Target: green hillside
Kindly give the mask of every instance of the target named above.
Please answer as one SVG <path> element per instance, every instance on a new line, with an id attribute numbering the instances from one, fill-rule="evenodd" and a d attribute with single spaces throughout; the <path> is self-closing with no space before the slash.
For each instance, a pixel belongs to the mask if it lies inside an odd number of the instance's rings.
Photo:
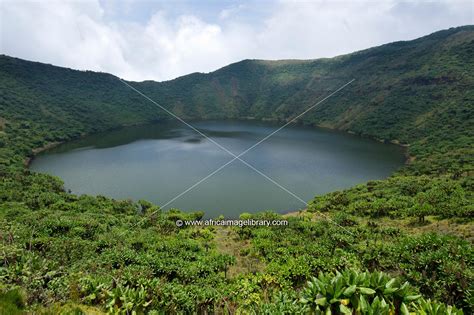
<path id="1" fill-rule="evenodd" d="M 284 120 L 296 115 L 348 81 L 355 79 L 354 83 L 302 118 L 302 123 L 340 129 L 385 140 L 394 140 L 414 146 L 410 154 L 431 160 L 418 171 L 431 172 L 463 171 L 462 163 L 470 157 L 465 145 L 472 139 L 472 106 L 474 98 L 472 69 L 474 65 L 474 27 L 467 26 L 443 31 L 412 41 L 394 43 L 335 58 L 310 61 L 274 61 L 244 60 L 208 74 L 193 74 L 161 83 L 150 81 L 132 84 L 156 101 L 184 117 L 191 118 L 244 118 Z M 2 95 L 1 109 L 3 118 L 13 124 L 19 120 L 25 120 L 41 126 L 44 131 L 33 145 L 37 148 L 42 140 L 61 141 L 83 134 L 124 125 L 171 118 L 154 105 L 127 87 L 112 75 L 77 71 L 2 56 L 0 60 Z M 449 165 L 438 165 L 435 156 L 447 152 L 436 149 L 438 145 L 449 146 L 449 155 L 458 161 Z M 429 142 L 430 152 L 426 152 L 425 142 Z"/>
<path id="2" fill-rule="evenodd" d="M 444 304 L 452 305 L 468 314 L 473 310 L 474 168 L 474 25 L 441 31 L 412 41 L 393 43 L 330 59 L 273 61 L 245 60 L 206 74 L 195 73 L 165 82 L 127 82 L 182 118 L 190 119 L 247 119 L 287 121 L 351 80 L 355 81 L 300 119 L 299 123 L 337 129 L 380 140 L 396 142 L 408 146 L 409 163 L 387 180 L 367 182 L 347 190 L 315 197 L 305 212 L 285 216 L 291 224 L 284 228 L 176 227 L 174 221 L 201 218 L 201 213 L 187 214 L 176 210 L 165 212 L 148 202 L 119 201 L 101 196 L 77 196 L 66 192 L 60 179 L 48 175 L 31 173 L 24 163 L 42 148 L 89 134 L 129 125 L 154 123 L 173 118 L 110 74 L 72 70 L 0 55 L 0 313 L 21 313 L 27 311 L 60 313 L 75 312 L 98 313 L 102 312 L 211 313 L 317 314 L 331 310 L 332 314 L 386 314 L 414 312 L 422 314 L 462 313 Z M 266 212 L 258 215 L 242 214 L 242 218 L 275 219 L 282 215 Z M 429 310 L 438 307 L 438 313 Z"/>
<path id="3" fill-rule="evenodd" d="M 433 155 L 441 153 L 434 147 L 450 145 L 450 155 L 460 160 L 468 159 L 469 152 L 461 150 L 472 138 L 474 92 L 472 88 L 474 84 L 474 27 L 464 27 L 439 32 L 413 41 L 394 43 L 335 58 L 310 61 L 270 61 L 248 60 L 230 65 L 210 74 L 194 74 L 163 83 L 158 87 L 152 82 L 145 82 L 136 86 L 152 98 L 191 117 L 222 117 L 284 120 L 296 115 L 350 80 L 355 79 L 354 83 L 302 118 L 302 123 L 340 129 L 385 140 L 397 140 L 402 143 L 413 145 L 412 155 L 421 155 L 427 159 L 425 148 L 420 150 L 421 140 L 430 142 L 430 163 L 424 165 L 420 171 L 427 172 L 461 171 L 462 167 L 456 163 L 452 165 L 432 165 Z"/>

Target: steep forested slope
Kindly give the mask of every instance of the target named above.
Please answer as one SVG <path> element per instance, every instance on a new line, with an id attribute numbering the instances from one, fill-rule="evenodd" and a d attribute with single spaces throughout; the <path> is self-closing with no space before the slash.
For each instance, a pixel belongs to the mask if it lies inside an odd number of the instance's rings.
<path id="1" fill-rule="evenodd" d="M 151 81 L 131 84 L 174 112 L 188 118 L 247 118 L 285 120 L 299 113 L 351 79 L 356 79 L 352 84 L 301 119 L 303 123 L 336 128 L 386 140 L 395 140 L 416 145 L 411 154 L 427 157 L 425 150 L 419 150 L 419 141 L 429 142 L 430 155 L 441 153 L 435 147 L 441 145 L 450 149 L 450 154 L 458 161 L 467 159 L 470 152 L 462 149 L 472 138 L 472 107 L 474 103 L 474 76 L 471 71 L 474 67 L 474 27 L 469 26 L 442 31 L 413 41 L 394 43 L 331 59 L 320 59 L 312 61 L 271 61 L 247 60 L 233 64 L 208 74 L 193 74 L 162 83 Z M 61 141 L 75 136 L 125 124 L 133 124 L 170 117 L 111 75 L 76 71 L 2 56 L 0 60 L 2 96 L 0 104 L 3 119 L 12 124 L 20 120 L 27 121 L 36 126 L 21 126 L 18 130 L 30 129 L 39 139 L 32 145 L 39 146 L 44 138 L 49 141 Z M 459 171 L 463 166 L 455 165 L 437 165 L 425 171 Z"/>
<path id="2" fill-rule="evenodd" d="M 393 43 L 330 59 L 274 61 L 244 60 L 208 74 L 192 74 L 166 82 L 127 82 L 185 119 L 228 118 L 288 120 L 350 80 L 355 79 L 349 86 L 300 119 L 301 123 L 335 128 L 386 141 L 396 141 L 408 145 L 412 162 L 387 180 L 369 182 L 344 191 L 316 197 L 305 212 L 288 217 L 289 227 L 250 227 L 240 228 L 176 227 L 174 221 L 200 218 L 202 213 L 186 214 L 176 210 L 165 212 L 145 201 L 119 201 L 101 196 L 77 196 L 67 193 L 59 178 L 29 172 L 23 162 L 39 148 L 86 134 L 127 125 L 155 122 L 171 117 L 111 74 L 78 71 L 2 56 L 0 62 L 0 313 L 22 313 L 24 308 L 41 312 L 125 312 L 192 313 L 196 312 L 286 314 L 330 312 L 337 314 L 355 311 L 364 314 L 387 314 L 413 312 L 432 315 L 434 307 L 448 313 L 446 306 L 419 298 L 420 294 L 471 312 L 473 303 L 473 208 L 474 26 L 467 26 L 438 32 L 413 41 Z M 253 215 L 243 213 L 242 218 L 281 219 L 280 215 L 267 212 Z"/>
<path id="3" fill-rule="evenodd" d="M 132 93 L 113 75 L 90 72 L 82 72 L 1 56 L 0 61 L 0 84 L 1 88 L 0 101 L 0 112 L 3 120 L 4 132 L 2 141 L 7 144 L 2 148 L 1 161 L 3 165 L 16 164 L 23 160 L 25 156 L 31 154 L 31 150 L 42 146 L 49 142 L 65 141 L 82 135 L 125 125 L 143 123 L 158 119 L 159 114 L 155 106 L 147 102 L 140 96 Z M 9 152 L 7 148 L 14 148 L 16 152 Z"/>
<path id="4" fill-rule="evenodd" d="M 354 83 L 302 118 L 302 122 L 345 130 L 386 140 L 395 140 L 416 145 L 411 154 L 423 154 L 418 147 L 421 138 L 430 143 L 430 155 L 440 153 L 435 147 L 449 145 L 450 154 L 458 159 L 468 159 L 468 152 L 459 149 L 472 140 L 474 92 L 472 88 L 474 84 L 474 26 L 443 31 L 412 41 L 394 43 L 331 59 L 308 61 L 268 61 L 248 60 L 233 64 L 209 74 L 195 74 L 164 83 L 157 87 L 151 82 L 142 83 L 140 87 L 154 98 L 191 116 L 219 117 L 248 117 L 284 120 L 299 113 L 351 79 L 355 79 Z M 432 167 L 425 165 L 431 171 L 460 170 L 457 164 Z"/>

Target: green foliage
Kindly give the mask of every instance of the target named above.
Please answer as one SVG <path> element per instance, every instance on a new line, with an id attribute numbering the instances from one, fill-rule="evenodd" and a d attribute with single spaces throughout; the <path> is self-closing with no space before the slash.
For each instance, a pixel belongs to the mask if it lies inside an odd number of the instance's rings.
<path id="1" fill-rule="evenodd" d="M 329 274 L 320 274 L 317 278 L 313 278 L 308 284 L 303 292 L 303 296 L 300 302 L 310 305 L 310 308 L 317 313 L 326 314 L 328 309 L 338 313 L 351 314 L 354 312 L 366 314 L 371 313 L 370 308 L 374 309 L 378 309 L 382 312 L 388 314 L 389 309 L 400 313 L 400 309 L 406 308 L 406 305 L 419 298 L 409 286 L 408 282 L 401 284 L 396 282 L 396 279 L 390 277 L 382 273 L 358 273 L 354 271 L 348 271 L 341 274 L 336 274 L 336 276 Z"/>
<path id="2" fill-rule="evenodd" d="M 417 314 L 424 315 L 460 315 L 464 314 L 464 312 L 452 306 L 439 303 L 430 300 L 420 299 L 416 305 L 415 303 L 415 309 Z"/>
<path id="3" fill-rule="evenodd" d="M 474 252 L 470 243 L 451 236 L 443 236 L 435 234 L 407 235 L 396 229 L 379 227 L 372 224 L 339 226 L 327 221 L 309 222 L 299 218 L 292 218 L 288 227 L 283 229 L 252 228 L 248 237 L 253 246 L 251 254 L 265 262 L 267 266 L 266 272 L 274 276 L 281 287 L 299 287 L 314 274 L 351 268 L 362 269 L 366 268 L 372 271 L 380 270 L 401 275 L 402 279 L 417 287 L 423 295 L 462 307 L 469 307 L 468 294 L 472 289 L 469 284 L 474 282 L 473 262 Z"/>
<path id="4" fill-rule="evenodd" d="M 400 218 L 406 216 L 416 217 L 422 222 L 427 215 L 433 215 L 442 218 L 466 218 L 471 220 L 474 216 L 472 205 L 474 201 L 472 187 L 469 179 L 456 180 L 446 176 L 433 178 L 425 175 L 423 176 L 394 176 L 384 181 L 371 181 L 366 184 L 357 186 L 348 190 L 331 193 L 323 196 L 319 196 L 310 202 L 309 211 L 320 211 L 324 212 L 333 211 L 342 211 L 347 213 L 375 218 L 386 216 L 394 218 Z"/>
<path id="5" fill-rule="evenodd" d="M 278 290 L 270 302 L 254 307 L 255 314 L 271 314 L 272 312 L 282 314 L 369 314 L 373 315 L 384 314 L 464 314 L 454 307 L 433 301 L 423 299 L 407 282 L 403 283 L 397 278 L 393 278 L 381 272 L 359 272 L 352 270 L 347 270 L 340 273 L 320 273 L 317 277 L 313 277 L 299 293 L 293 296 Z"/>
<path id="6" fill-rule="evenodd" d="M 378 219 L 412 217 L 422 222 L 429 216 L 439 219 L 463 220 L 472 229 L 473 207 L 473 105 L 474 64 L 473 53 L 474 27 L 468 26 L 443 31 L 412 41 L 394 43 L 331 59 L 304 61 L 269 61 L 247 60 L 233 64 L 209 74 L 193 74 L 165 82 L 129 82 L 134 86 L 182 117 L 195 119 L 230 118 L 287 121 L 349 80 L 356 79 L 352 84 L 303 117 L 300 123 L 349 131 L 359 135 L 407 145 L 410 163 L 387 180 L 375 181 L 315 198 L 304 216 L 288 218 L 290 225 L 283 227 L 247 227 L 231 229 L 241 254 L 256 261 L 260 267 L 243 270 L 240 257 L 217 244 L 219 231 L 212 228 L 176 227 L 175 220 L 196 220 L 203 217 L 204 212 L 184 213 L 175 209 L 164 211 L 146 201 L 120 201 L 101 196 L 76 196 L 65 191 L 61 180 L 52 176 L 32 173 L 25 169 L 25 161 L 49 146 L 90 134 L 131 125 L 159 122 L 170 117 L 110 74 L 75 71 L 0 55 L 0 313 L 13 314 L 31 310 L 76 314 L 86 313 L 92 308 L 113 313 L 215 313 L 300 314 L 323 312 L 337 314 L 386 314 L 414 312 L 421 314 L 453 314 L 472 313 L 473 251 L 471 242 L 451 236 L 436 234 L 408 235 L 402 229 L 379 226 Z M 266 212 L 258 214 L 242 213 L 241 219 L 282 219 L 278 214 Z M 237 277 L 230 277 L 228 270 L 240 267 Z"/>
<path id="7" fill-rule="evenodd" d="M 23 293 L 18 289 L 12 289 L 5 292 L 0 292 L 0 314 L 23 314 L 22 310 L 25 308 L 26 304 L 25 298 Z"/>

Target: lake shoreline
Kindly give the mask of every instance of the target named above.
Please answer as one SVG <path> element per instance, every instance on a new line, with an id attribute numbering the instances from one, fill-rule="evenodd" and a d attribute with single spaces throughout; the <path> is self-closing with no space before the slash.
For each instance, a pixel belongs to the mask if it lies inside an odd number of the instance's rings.
<path id="1" fill-rule="evenodd" d="M 152 125 L 162 122 L 169 122 L 173 120 L 165 120 L 163 121 L 158 121 L 142 123 L 121 125 L 119 126 L 92 133 L 88 133 L 82 134 L 78 137 L 63 141 L 50 142 L 40 147 L 32 148 L 30 156 L 26 157 L 24 164 L 27 169 L 35 157 L 39 154 L 50 149 L 52 149 L 62 144 L 105 132 L 117 130 L 128 127 Z M 295 121 L 295 125 L 322 129 L 339 132 L 355 136 L 361 138 L 371 139 L 380 143 L 388 144 L 392 144 L 403 148 L 405 156 L 405 165 L 408 165 L 416 159 L 416 157 L 409 155 L 407 148 L 411 147 L 409 143 L 402 143 L 397 139 L 384 139 L 373 136 L 364 136 L 350 130 L 344 130 L 321 125 L 306 125 Z M 287 121 L 270 118 L 257 119 L 253 117 L 242 117 L 240 118 L 220 118 L 217 120 L 228 121 L 232 120 L 241 121 L 255 121 L 259 122 L 286 123 Z M 204 121 L 211 121 L 217 119 L 188 119 L 189 122 Z"/>
<path id="2" fill-rule="evenodd" d="M 302 165 L 307 168 L 306 172 L 313 169 L 317 172 L 319 172 L 314 165 L 320 165 L 319 162 L 313 165 L 311 160 L 318 157 L 320 153 L 318 152 L 334 152 L 336 160 L 334 161 L 340 161 L 330 164 L 335 166 L 335 170 L 341 167 L 337 167 L 337 163 L 342 163 L 346 160 L 346 165 L 359 165 L 358 162 L 350 162 L 353 161 L 361 161 L 359 162 L 374 160 L 367 165 L 366 164 L 367 170 L 362 167 L 358 172 L 354 173 L 355 177 L 350 176 L 352 179 L 345 179 L 339 183 L 341 176 L 348 176 L 338 171 L 336 177 L 329 177 L 328 179 L 324 179 L 325 173 L 316 173 L 321 175 L 322 180 L 316 183 L 310 179 L 306 180 L 313 182 L 309 186 L 314 188 L 316 190 L 306 189 L 301 187 L 296 189 L 302 193 L 302 197 L 307 200 L 311 200 L 315 195 L 323 195 L 330 192 L 349 188 L 356 184 L 363 183 L 370 179 L 383 179 L 388 177 L 402 167 L 405 162 L 405 150 L 399 150 L 394 147 L 385 149 L 381 146 L 376 144 L 374 140 L 367 137 L 363 137 L 356 135 L 352 135 L 345 131 L 325 127 L 315 126 L 311 126 L 297 123 L 291 126 L 290 130 L 286 131 L 286 128 L 283 132 L 282 139 L 292 139 L 285 135 L 286 132 L 293 133 L 291 129 L 295 128 L 303 134 L 298 133 L 294 134 L 292 142 L 294 144 L 299 142 L 299 140 L 303 141 L 305 147 L 312 148 L 310 151 L 305 151 L 307 156 L 312 156 L 309 160 L 302 155 L 303 159 L 300 165 Z M 105 136 L 107 139 L 118 139 L 112 141 L 112 147 L 121 146 L 126 144 L 133 143 L 138 140 L 148 139 L 161 141 L 160 131 L 156 136 L 148 137 L 150 130 L 167 130 L 166 123 L 171 122 L 171 128 L 179 128 L 175 130 L 182 130 L 187 138 L 191 134 L 193 134 L 192 131 L 183 128 L 179 122 L 173 122 L 171 119 L 157 123 L 135 124 L 131 126 L 121 126 L 104 131 L 90 134 L 86 134 L 66 142 L 71 142 L 75 140 L 79 140 L 81 146 L 99 149 L 103 149 L 108 147 L 96 146 L 96 139 L 100 139 Z M 220 120 L 212 119 L 214 120 L 192 120 L 197 128 L 202 129 L 212 137 L 213 137 L 213 131 L 222 130 L 226 130 L 231 133 L 236 132 L 242 132 L 246 130 L 254 134 L 255 139 L 250 141 L 247 146 L 252 144 L 252 141 L 256 141 L 270 133 L 280 125 L 276 121 L 270 122 L 260 120 L 248 119 L 240 119 L 236 120 L 232 119 Z M 38 168 L 37 165 L 44 165 L 43 163 L 45 157 L 43 157 L 32 167 L 31 164 L 40 153 L 46 151 L 50 150 L 60 145 L 66 143 L 64 142 L 52 142 L 33 151 L 35 157 L 31 157 L 28 161 L 28 164 L 33 172 L 41 172 L 57 176 L 68 182 L 68 176 L 64 173 L 56 173 L 51 169 Z M 261 199 L 261 201 L 257 201 L 253 207 L 250 203 L 247 205 L 248 209 L 254 208 L 253 212 L 258 212 L 258 209 L 273 209 L 278 213 L 284 214 L 294 212 L 295 210 L 300 211 L 302 209 L 296 209 L 292 207 L 286 208 L 286 202 L 274 204 L 279 201 L 270 202 L 267 206 L 261 204 L 264 203 Z M 73 172 L 77 173 L 79 169 L 89 168 L 88 164 L 81 164 L 81 162 L 76 162 L 75 164 L 68 166 L 63 166 L 63 170 L 69 170 L 66 172 Z M 155 203 L 159 203 L 160 200 L 168 198 L 166 194 L 158 196 L 142 195 L 138 194 L 140 199 L 151 200 Z M 104 186 L 104 192 L 100 193 L 112 198 L 117 199 L 125 198 L 126 199 L 131 197 L 122 197 L 118 194 Z M 379 158 L 382 164 L 376 168 L 382 170 L 380 174 L 375 173 L 371 176 L 372 168 L 368 166 L 371 163 L 375 163 Z M 69 183 L 70 188 L 76 193 L 82 193 L 86 194 L 91 193 L 86 190 L 81 190 L 80 186 L 74 186 L 74 181 Z M 175 206 L 178 208 L 185 209 L 187 211 L 197 210 L 188 205 L 189 201 Z M 172 170 L 176 165 L 167 166 L 167 164 L 162 164 L 162 161 L 156 162 L 161 164 L 157 169 L 161 169 L 162 174 L 167 167 L 171 167 Z M 317 142 L 320 140 L 310 140 L 305 134 L 311 135 L 314 131 L 315 135 L 319 134 L 316 139 L 322 139 L 323 142 Z M 93 137 L 89 140 L 83 141 L 79 139 L 89 136 L 93 136 L 95 133 L 100 135 L 97 137 Z M 382 162 L 383 161 L 387 161 L 391 167 L 384 172 L 383 169 L 386 162 Z M 204 204 L 197 207 L 200 209 L 207 209 L 208 205 Z M 196 150 L 198 154 L 200 151 L 199 147 L 195 148 L 191 147 L 190 150 Z M 387 156 L 393 155 L 388 161 L 381 158 Z M 117 132 L 112 132 L 111 138 L 109 136 L 108 131 L 112 131 L 117 129 Z M 238 216 L 237 212 L 235 211 L 230 215 Z M 225 204 L 216 207 L 226 208 Z M 287 161 L 296 161 L 293 157 Z M 139 172 L 139 170 L 133 170 L 132 168 L 131 172 Z M 224 194 L 219 199 L 225 198 L 225 191 Z M 156 146 L 163 147 L 159 142 Z M 84 188 L 84 178 L 81 184 Z M 125 190 L 131 193 L 135 190 Z M 138 128 L 125 129 L 129 127 L 136 127 Z M 289 177 L 281 177 L 284 178 L 292 178 L 293 174 Z M 279 150 L 284 150 L 284 147 L 280 147 Z M 121 167 L 126 167 L 126 164 L 122 164 Z M 339 159 L 343 156 L 347 159 Z M 211 216 L 212 210 L 208 210 Z M 68 151 L 69 146 L 64 148 Z M 398 159 L 399 163 L 393 161 Z M 129 135 L 135 135 L 136 139 L 134 136 L 129 137 Z M 79 177 L 72 177 L 75 178 L 81 178 L 81 174 Z M 247 126 L 247 121 L 251 124 Z M 378 143 L 383 143 L 380 141 L 375 141 Z M 156 165 L 152 167 L 156 170 Z M 360 182 L 357 182 L 357 178 L 359 178 Z M 228 205 L 232 208 L 232 203 Z M 290 182 L 285 185 L 291 185 Z M 104 136 L 100 134 L 104 132 Z M 403 147 L 398 145 L 395 147 Z M 245 149 L 244 145 L 241 149 Z M 153 155 L 145 155 L 149 157 Z M 371 154 L 372 158 L 368 158 Z M 328 174 L 332 174 L 330 170 Z M 143 133 L 145 138 L 141 135 Z M 323 154 L 326 158 L 328 156 Z M 364 160 L 357 160 L 361 158 Z M 152 126 L 150 128 L 146 126 Z M 159 126 L 165 126 L 162 128 Z M 51 152 L 57 152 L 55 150 Z M 123 163 L 127 163 L 125 160 Z M 100 190 L 98 187 L 95 188 Z M 298 139 L 298 141 L 293 142 Z M 280 176 L 285 176 L 281 174 Z M 244 211 L 245 206 L 243 206 Z"/>
<path id="3" fill-rule="evenodd" d="M 124 128 L 138 126 L 143 126 L 155 124 L 160 121 L 153 121 L 155 122 L 144 123 L 130 124 L 126 124 L 115 127 L 109 128 L 101 131 L 90 133 L 84 133 L 77 137 L 72 138 L 68 140 L 62 141 L 57 141 L 49 142 L 44 145 L 40 147 L 34 148 L 31 151 L 30 155 L 25 158 L 24 162 L 24 166 L 28 169 L 33 161 L 37 155 L 43 152 L 47 151 L 63 144 L 81 139 L 104 132 L 108 132 Z"/>

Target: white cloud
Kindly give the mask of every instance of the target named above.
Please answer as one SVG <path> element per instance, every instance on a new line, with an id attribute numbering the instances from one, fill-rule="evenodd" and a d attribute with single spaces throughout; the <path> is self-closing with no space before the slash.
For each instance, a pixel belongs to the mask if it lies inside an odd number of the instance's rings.
<path id="1" fill-rule="evenodd" d="M 82 3 L 78 2 L 8 2 L 2 4 L 1 13 L 2 26 L 1 37 L 1 51 L 6 54 L 28 59 L 81 69 L 89 69 L 119 73 L 133 74 L 133 66 L 124 60 L 119 44 L 124 41 L 123 37 L 111 27 L 102 23 L 103 12 L 99 4 L 95 2 Z"/>
<path id="2" fill-rule="evenodd" d="M 131 80 L 165 80 L 192 72 L 209 72 L 232 62 L 247 58 L 277 59 L 282 58 L 309 58 L 328 57 L 392 41 L 411 39 L 441 29 L 466 24 L 473 24 L 473 10 L 471 1 L 405 2 L 396 0 L 375 2 L 359 1 L 335 2 L 325 1 L 307 2 L 285 1 L 265 4 L 263 17 L 251 19 L 242 19 L 253 14 L 252 4 L 236 5 L 222 9 L 217 13 L 216 22 L 207 22 L 195 15 L 171 15 L 162 4 L 145 20 L 132 22 L 124 19 L 107 19 L 107 12 L 114 11 L 113 2 L 85 1 L 58 2 L 3 1 L 0 10 L 1 27 L 0 52 L 8 55 L 75 68 L 109 72 Z M 128 1 L 126 10 L 133 10 L 134 1 Z"/>
<path id="3" fill-rule="evenodd" d="M 242 4 L 238 5 L 233 5 L 233 6 L 222 9 L 219 14 L 219 19 L 227 19 L 237 14 L 244 9 L 248 7 L 247 6 Z"/>
<path id="4" fill-rule="evenodd" d="M 259 32 L 258 37 L 261 47 L 272 47 L 274 52 L 270 53 L 262 49 L 262 56 L 266 58 L 302 58 L 329 57 L 371 47 L 392 41 L 413 39 L 449 27 L 473 23 L 472 9 L 470 12 L 471 2 L 466 1 L 408 2 L 394 1 L 328 1 L 310 2 L 282 1 L 270 18 L 266 19 L 264 29 Z"/>

